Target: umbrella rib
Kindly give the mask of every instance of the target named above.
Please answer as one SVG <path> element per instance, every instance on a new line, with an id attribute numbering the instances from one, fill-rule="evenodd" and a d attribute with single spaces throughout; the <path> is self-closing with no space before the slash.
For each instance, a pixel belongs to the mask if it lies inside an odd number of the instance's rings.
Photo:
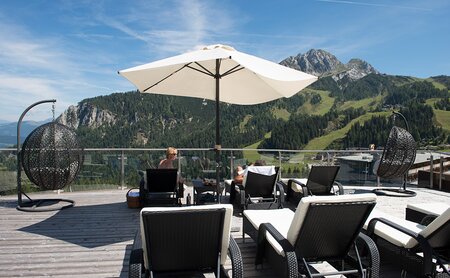
<path id="1" fill-rule="evenodd" d="M 239 64 L 229 70 L 222 74 L 221 77 L 223 77 L 230 74 L 234 73 L 243 69 L 245 68 Z"/>
<path id="2" fill-rule="evenodd" d="M 186 67 L 192 68 L 189 65 L 192 63 L 187 63 L 189 64 L 186 64 L 182 67 L 168 75 L 159 81 L 154 84 L 143 90 L 143 92 L 145 92 L 150 89 L 156 86 L 173 75 L 178 72 L 185 68 Z"/>
<path id="3" fill-rule="evenodd" d="M 190 66 L 186 66 L 189 68 L 197 71 L 210 76 L 214 77 L 214 74 L 206 68 L 197 62 L 194 63 L 196 64 L 204 70 L 205 71 L 202 71 L 196 68 Z"/>

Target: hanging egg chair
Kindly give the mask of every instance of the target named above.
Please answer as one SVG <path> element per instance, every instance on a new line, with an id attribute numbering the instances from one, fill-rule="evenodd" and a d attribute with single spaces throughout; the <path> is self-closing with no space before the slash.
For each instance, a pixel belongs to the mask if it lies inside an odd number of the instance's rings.
<path id="1" fill-rule="evenodd" d="M 384 148 L 382 156 L 379 162 L 379 165 L 375 172 L 378 177 L 388 179 L 403 178 L 403 182 L 402 187 L 398 189 L 392 188 L 378 188 L 374 190 L 374 194 L 401 197 L 411 197 L 416 195 L 416 192 L 406 189 L 408 171 L 415 162 L 417 145 L 413 137 L 408 130 L 409 127 L 405 117 L 401 113 L 393 111 L 394 122 L 396 115 L 400 116 L 404 121 L 406 129 L 394 125 L 391 129 Z"/>
<path id="2" fill-rule="evenodd" d="M 75 132 L 66 126 L 56 122 L 51 122 L 40 126 L 30 133 L 22 145 L 21 158 L 23 169 L 30 181 L 43 190 L 58 190 L 63 188 L 69 184 L 75 179 L 79 172 L 83 161 L 83 151 L 80 146 Z"/>
<path id="3" fill-rule="evenodd" d="M 18 154 L 18 172 L 17 176 L 18 190 L 18 204 L 17 209 L 24 211 L 46 211 L 63 209 L 74 206 L 74 201 L 65 199 L 47 199 L 33 200 L 22 190 L 21 181 L 21 173 L 22 167 L 27 176 L 30 181 L 42 190 L 60 190 L 74 181 L 80 171 L 83 161 L 83 152 L 75 132 L 67 126 L 54 121 L 39 126 L 28 135 L 23 144 L 21 150 L 19 139 L 17 144 Z M 21 116 L 18 122 L 18 139 L 20 136 L 20 126 L 23 118 L 27 112 L 33 107 L 39 104 L 49 102 L 54 102 L 57 100 L 44 100 L 36 103 L 27 108 Z M 22 201 L 22 195 L 28 198 L 28 201 Z"/>

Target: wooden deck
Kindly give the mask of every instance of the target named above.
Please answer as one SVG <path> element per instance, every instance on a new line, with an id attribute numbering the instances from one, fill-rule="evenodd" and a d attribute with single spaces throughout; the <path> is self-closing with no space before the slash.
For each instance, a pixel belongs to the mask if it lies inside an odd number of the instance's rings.
<path id="1" fill-rule="evenodd" d="M 24 212 L 16 210 L 17 196 L 0 196 L 0 277 L 128 277 L 128 259 L 138 225 L 138 209 L 129 209 L 126 204 L 125 191 L 116 190 L 102 191 L 55 194 L 56 193 L 32 194 L 32 199 L 63 198 L 76 201 L 75 207 L 63 210 L 50 212 Z M 404 209 L 408 202 L 416 203 L 433 201 L 440 202 L 449 202 L 450 194 L 424 189 L 415 189 L 419 196 L 412 198 L 379 197 L 377 207 L 396 216 L 404 217 Z M 255 270 L 254 263 L 255 246 L 250 238 L 243 243 L 241 237 L 241 228 L 242 218 L 238 215 L 233 218 L 232 233 L 239 245 L 244 259 L 244 269 L 245 277 L 274 277 L 275 273 L 267 265 L 262 269 Z M 356 189 L 356 192 L 368 191 L 368 188 Z"/>

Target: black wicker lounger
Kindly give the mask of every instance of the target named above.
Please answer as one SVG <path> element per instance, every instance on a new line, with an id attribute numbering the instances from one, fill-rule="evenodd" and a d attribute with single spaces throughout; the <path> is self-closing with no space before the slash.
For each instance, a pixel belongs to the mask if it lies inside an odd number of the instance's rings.
<path id="1" fill-rule="evenodd" d="M 178 198 L 182 197 L 182 189 L 179 188 L 178 179 L 178 174 L 177 169 L 146 169 L 146 182 L 141 190 L 140 195 L 143 199 L 143 206 L 177 205 L 178 201 Z"/>
<path id="2" fill-rule="evenodd" d="M 300 274 L 310 277 L 339 274 L 348 275 L 357 275 L 361 277 L 379 277 L 379 255 L 376 247 L 372 240 L 360 232 L 367 218 L 375 205 L 376 199 L 375 194 L 360 194 L 356 195 L 324 196 L 312 196 L 302 198 L 295 213 L 287 209 L 264 211 L 248 210 L 244 211 L 244 232 L 250 235 L 258 244 L 255 265 L 262 264 L 265 257 L 281 277 L 296 277 Z M 311 265 L 320 261 L 327 261 L 334 269 L 319 274 Z"/>
<path id="3" fill-rule="evenodd" d="M 423 225 L 384 214 L 376 215 L 380 212 L 374 211 L 370 217 L 371 219 L 367 226 L 367 234 L 373 238 L 379 248 L 382 261 L 386 262 L 399 266 L 404 274 L 408 272 L 419 277 L 450 277 L 448 266 L 450 262 L 450 207 L 439 216 L 431 216 L 423 219 Z M 434 219 L 430 222 L 430 217 Z"/>
<path id="4" fill-rule="evenodd" d="M 238 197 L 240 207 L 244 209 L 276 209 L 281 208 L 284 201 L 284 190 L 282 185 L 278 183 L 279 171 L 279 167 L 271 166 L 247 166 L 246 172 L 242 186 L 238 186 L 230 190 L 235 190 Z M 268 175 L 262 173 L 266 171 L 273 174 Z"/>
<path id="5" fill-rule="evenodd" d="M 287 187 L 287 192 L 286 201 L 290 201 L 294 198 L 297 205 L 301 198 L 313 195 L 344 195 L 344 190 L 341 184 L 335 181 L 337 175 L 340 168 L 340 166 L 331 166 L 313 165 L 310 172 L 308 176 L 307 182 L 304 184 L 297 180 L 299 179 L 289 179 Z M 334 186 L 335 186 L 339 189 L 336 193 Z"/>
<path id="6" fill-rule="evenodd" d="M 143 274 L 147 277 L 152 277 L 156 273 L 175 275 L 197 272 L 214 272 L 216 277 L 227 276 L 223 266 L 227 258 L 227 252 L 232 262 L 232 277 L 243 277 L 243 265 L 240 251 L 235 241 L 230 235 L 231 221 L 233 210 L 231 204 L 182 207 L 151 207 L 142 209 L 140 216 L 140 232 L 142 243 L 134 247 L 130 256 L 129 277 L 139 277 Z M 138 237 L 135 242 L 140 242 Z"/>

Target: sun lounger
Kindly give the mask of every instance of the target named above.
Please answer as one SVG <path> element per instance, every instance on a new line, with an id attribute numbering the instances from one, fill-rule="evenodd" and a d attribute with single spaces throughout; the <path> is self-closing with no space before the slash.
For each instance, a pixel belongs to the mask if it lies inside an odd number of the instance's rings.
<path id="1" fill-rule="evenodd" d="M 420 277 L 434 277 L 444 275 L 441 277 L 449 277 L 448 267 L 450 255 L 450 207 L 427 225 L 420 224 L 375 211 L 370 216 L 365 226 L 367 233 L 376 243 L 380 252 L 382 262 L 399 266 L 403 273 L 412 273 Z"/>
<path id="2" fill-rule="evenodd" d="M 319 261 L 327 261 L 333 268 L 332 272 L 326 275 L 342 274 L 346 275 L 351 273 L 361 276 L 368 274 L 372 277 L 378 277 L 379 269 L 379 259 L 378 252 L 372 240 L 360 232 L 368 216 L 375 205 L 376 198 L 375 194 L 357 194 L 353 195 L 329 196 L 311 196 L 302 198 L 295 212 L 285 209 L 265 211 L 255 210 L 244 210 L 243 215 L 243 235 L 248 234 L 258 244 L 256 265 L 261 265 L 265 257 L 281 277 L 298 277 L 298 272 L 309 277 L 313 277 L 311 265 Z M 355 242 L 358 242 L 358 248 L 355 247 Z"/>
<path id="3" fill-rule="evenodd" d="M 216 277 L 227 276 L 224 267 L 228 254 L 231 260 L 232 272 L 232 277 L 243 277 L 243 265 L 240 251 L 235 241 L 230 235 L 232 213 L 234 208 L 229 204 L 179 207 L 151 207 L 142 209 L 140 213 L 140 235 L 137 239 L 138 243 L 134 248 L 130 256 L 129 277 L 139 277 L 143 274 L 152 277 L 156 273 L 171 274 L 167 277 L 175 277 L 181 273 L 202 272 L 214 272 Z"/>

